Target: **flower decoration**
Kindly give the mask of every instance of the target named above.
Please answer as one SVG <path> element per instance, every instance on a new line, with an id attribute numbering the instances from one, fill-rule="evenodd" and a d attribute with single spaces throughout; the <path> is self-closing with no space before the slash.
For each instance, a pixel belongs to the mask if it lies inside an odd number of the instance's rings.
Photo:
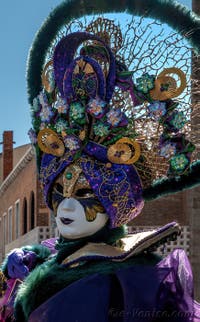
<path id="1" fill-rule="evenodd" d="M 94 131 L 95 135 L 99 136 L 101 137 L 106 136 L 108 135 L 110 131 L 109 130 L 109 126 L 103 123 L 98 123 L 94 125 Z"/>
<path id="2" fill-rule="evenodd" d="M 65 136 L 64 136 L 63 140 L 66 148 L 70 150 L 70 151 L 74 151 L 79 150 L 81 146 L 81 142 L 78 137 L 76 137 L 72 135 L 67 135 Z"/>
<path id="3" fill-rule="evenodd" d="M 53 113 L 51 106 L 43 106 L 41 111 L 39 115 L 40 115 L 41 121 L 46 123 L 50 122 L 50 121 L 54 115 L 54 111 Z"/>
<path id="4" fill-rule="evenodd" d="M 29 137 L 32 144 L 36 144 L 37 142 L 37 135 L 35 131 L 31 128 L 28 132 Z"/>
<path id="5" fill-rule="evenodd" d="M 164 102 L 158 101 L 154 101 L 154 102 L 149 105 L 148 104 L 149 116 L 151 117 L 155 120 L 157 121 L 161 120 L 159 119 L 166 114 L 166 103 Z"/>
<path id="6" fill-rule="evenodd" d="M 174 129 L 178 130 L 182 129 L 186 122 L 187 121 L 186 117 L 182 111 L 181 112 L 175 111 L 174 111 L 171 116 L 170 123 Z"/>
<path id="7" fill-rule="evenodd" d="M 46 125 L 43 121 L 40 125 L 39 129 L 42 130 L 46 128 Z"/>
<path id="8" fill-rule="evenodd" d="M 67 105 L 66 100 L 65 100 L 60 97 L 58 97 L 58 98 L 54 105 L 54 108 L 57 109 L 58 113 L 61 114 L 65 114 L 67 111 L 68 106 Z"/>
<path id="9" fill-rule="evenodd" d="M 123 126 L 127 125 L 128 123 L 128 121 L 124 113 L 122 113 L 120 109 L 115 109 L 114 111 L 114 109 L 110 111 L 106 114 L 108 124 L 112 127 Z"/>
<path id="10" fill-rule="evenodd" d="M 147 74 L 149 73 L 144 73 L 141 77 L 136 79 L 136 86 L 137 90 L 145 94 L 147 94 L 150 90 L 154 88 L 155 78 L 155 76 L 151 75 Z"/>
<path id="11" fill-rule="evenodd" d="M 71 119 L 73 123 L 81 124 L 85 124 L 85 109 L 83 105 L 81 103 L 77 102 L 74 102 L 70 104 L 70 119 Z"/>
<path id="12" fill-rule="evenodd" d="M 98 119 L 99 118 L 100 118 L 104 115 L 105 111 L 106 102 L 102 100 L 99 98 L 93 98 L 89 100 L 87 108 L 87 112 L 94 117 Z"/>
<path id="13" fill-rule="evenodd" d="M 55 80 L 53 70 L 51 70 L 49 74 L 48 73 L 49 77 L 49 80 L 48 78 L 49 82 L 49 86 L 52 92 L 55 87 Z"/>
<path id="14" fill-rule="evenodd" d="M 181 153 L 183 154 L 180 154 L 176 155 L 170 159 L 170 167 L 172 171 L 176 173 L 180 173 L 184 171 L 188 166 L 190 162 L 188 158 L 187 158 L 185 154 Z"/>
<path id="15" fill-rule="evenodd" d="M 160 148 L 160 150 L 159 155 L 165 158 L 169 158 L 170 157 L 176 153 L 176 145 L 174 143 L 170 142 L 165 142 Z"/>
<path id="16" fill-rule="evenodd" d="M 66 130 L 68 125 L 66 121 L 62 119 L 60 119 L 56 122 L 55 127 L 55 128 L 58 133 L 62 133 L 61 132 Z"/>
<path id="17" fill-rule="evenodd" d="M 39 101 L 42 106 L 42 107 L 47 106 L 48 106 L 49 102 L 48 104 L 48 99 L 46 94 L 43 90 L 38 96 Z"/>
<path id="18" fill-rule="evenodd" d="M 38 112 L 39 111 L 41 107 L 38 97 L 35 97 L 33 100 L 32 111 L 34 112 Z"/>

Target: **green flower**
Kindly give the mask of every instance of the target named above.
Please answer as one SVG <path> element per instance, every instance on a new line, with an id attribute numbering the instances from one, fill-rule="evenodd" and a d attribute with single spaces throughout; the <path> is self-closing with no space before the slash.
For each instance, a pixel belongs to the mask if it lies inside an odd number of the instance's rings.
<path id="1" fill-rule="evenodd" d="M 74 102 L 70 104 L 70 119 L 75 123 L 81 124 L 85 124 L 86 120 L 85 119 L 85 109 L 83 105 L 81 103 L 77 102 Z"/>
<path id="2" fill-rule="evenodd" d="M 61 119 L 60 119 L 56 122 L 55 127 L 57 132 L 60 133 L 63 131 L 65 131 L 67 129 L 67 125 L 68 125 L 66 121 Z"/>
<path id="3" fill-rule="evenodd" d="M 173 113 L 173 116 L 170 123 L 171 123 L 171 126 L 172 124 L 174 128 L 179 129 L 183 128 L 183 127 L 187 121 L 186 117 L 182 111 L 180 112 Z"/>
<path id="4" fill-rule="evenodd" d="M 150 90 L 154 88 L 155 76 L 151 75 L 147 74 L 149 73 L 144 73 L 141 77 L 136 79 L 136 86 L 137 90 L 145 94 L 147 94 Z"/>
<path id="5" fill-rule="evenodd" d="M 178 154 L 180 155 L 175 155 L 174 157 L 170 159 L 170 163 L 171 169 L 175 172 L 181 172 L 185 170 L 189 164 L 189 161 L 187 157 L 183 154 Z"/>
<path id="6" fill-rule="evenodd" d="M 100 137 L 107 136 L 109 133 L 109 126 L 102 123 L 97 123 L 99 124 L 95 124 L 94 127 L 94 131 L 95 135 L 100 136 Z"/>

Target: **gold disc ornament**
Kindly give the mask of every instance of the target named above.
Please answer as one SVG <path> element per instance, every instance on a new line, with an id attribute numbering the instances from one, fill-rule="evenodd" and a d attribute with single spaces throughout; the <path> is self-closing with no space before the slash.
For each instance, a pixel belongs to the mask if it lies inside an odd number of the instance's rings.
<path id="1" fill-rule="evenodd" d="M 115 143 L 115 144 L 109 147 L 108 150 L 107 154 L 109 161 L 113 163 L 124 164 L 132 164 L 136 162 L 139 159 L 140 155 L 140 147 L 139 143 L 135 141 L 128 138 L 123 138 L 119 140 Z"/>
<path id="2" fill-rule="evenodd" d="M 40 131 L 38 134 L 38 144 L 40 149 L 44 152 L 48 154 L 52 154 L 52 155 L 60 157 L 64 154 L 65 150 L 65 148 L 64 144 L 57 134 L 52 130 L 47 128 L 47 129 L 40 130 Z"/>
<path id="3" fill-rule="evenodd" d="M 150 95 L 153 100 L 157 100 L 162 101 L 174 98 L 178 96 L 183 92 L 186 87 L 186 77 L 184 73 L 184 72 L 177 68 L 173 67 L 172 68 L 168 68 L 163 70 L 158 76 L 155 81 L 155 88 L 150 91 Z M 180 83 L 179 87 L 178 85 L 177 87 L 177 82 L 174 77 L 173 77 L 169 75 L 174 74 L 178 76 Z"/>

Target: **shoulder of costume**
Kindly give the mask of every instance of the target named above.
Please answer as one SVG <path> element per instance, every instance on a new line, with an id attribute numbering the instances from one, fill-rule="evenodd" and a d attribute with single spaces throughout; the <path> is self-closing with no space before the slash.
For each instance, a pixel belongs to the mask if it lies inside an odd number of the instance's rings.
<path id="1" fill-rule="evenodd" d="M 103 243 L 89 243 L 63 260 L 62 265 L 73 268 L 92 260 L 93 261 L 102 261 L 123 262 L 130 258 L 134 257 L 149 250 L 156 249 L 160 245 L 167 241 L 176 237 L 180 232 L 180 226 L 176 222 L 172 222 L 158 229 L 154 229 L 146 231 L 137 232 L 127 237 L 120 240 L 121 244 L 121 247 L 116 247 Z"/>

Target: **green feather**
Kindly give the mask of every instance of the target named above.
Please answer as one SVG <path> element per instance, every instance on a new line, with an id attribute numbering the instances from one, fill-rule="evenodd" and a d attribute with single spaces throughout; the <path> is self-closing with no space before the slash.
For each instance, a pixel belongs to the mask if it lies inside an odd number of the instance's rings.
<path id="1" fill-rule="evenodd" d="M 163 179 L 155 181 L 153 185 L 152 185 L 148 188 L 144 190 L 143 195 L 145 201 L 148 201 L 161 197 L 161 196 L 170 194 L 185 190 L 185 189 L 192 188 L 200 184 L 200 161 L 197 161 L 192 164 L 188 173 L 179 177 L 175 178 L 167 179 Z"/>

